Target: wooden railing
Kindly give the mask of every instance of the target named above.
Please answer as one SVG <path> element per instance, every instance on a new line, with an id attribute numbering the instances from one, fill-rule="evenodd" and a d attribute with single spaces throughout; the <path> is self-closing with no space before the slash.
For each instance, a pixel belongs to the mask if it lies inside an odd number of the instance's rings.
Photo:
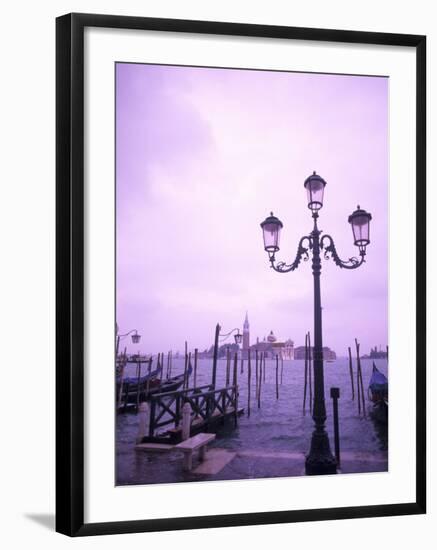
<path id="1" fill-rule="evenodd" d="M 182 406 L 186 403 L 190 404 L 192 411 L 192 420 L 196 419 L 203 423 L 208 424 L 213 418 L 224 417 L 231 412 L 237 414 L 238 404 L 238 386 L 231 386 L 215 389 L 211 386 L 203 386 L 201 387 L 193 388 L 158 394 L 151 396 L 150 403 L 149 437 L 153 437 L 156 431 L 160 428 L 172 425 L 178 429 L 182 419 Z"/>

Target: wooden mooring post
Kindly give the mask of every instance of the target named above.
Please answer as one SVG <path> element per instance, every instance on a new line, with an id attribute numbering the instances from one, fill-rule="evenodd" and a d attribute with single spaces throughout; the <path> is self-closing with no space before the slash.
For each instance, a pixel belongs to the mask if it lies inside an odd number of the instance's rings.
<path id="1" fill-rule="evenodd" d="M 167 355 L 166 372 L 166 379 L 169 379 L 170 375 L 170 352 L 168 352 Z"/>
<path id="2" fill-rule="evenodd" d="M 308 367 L 309 388 L 310 410 L 312 414 L 313 402 L 313 393 L 312 389 L 313 371 L 313 361 L 311 343 L 311 339 L 310 332 L 308 332 L 308 355 L 309 359 L 308 361 L 309 369 Z"/>
<path id="3" fill-rule="evenodd" d="M 124 380 L 124 373 L 127 361 L 126 352 L 126 348 L 125 346 L 123 354 L 123 358 L 120 371 L 120 384 L 118 398 L 118 407 L 116 408 L 121 408 L 122 402 L 123 384 L 124 386 L 123 378 Z M 117 357 L 116 360 L 117 362 Z"/>
<path id="4" fill-rule="evenodd" d="M 306 332 L 305 337 L 305 345 L 304 366 L 304 386 L 303 407 L 303 414 L 305 414 L 306 402 L 307 389 L 308 371 L 308 335 Z"/>
<path id="5" fill-rule="evenodd" d="M 198 355 L 198 348 L 195 348 L 194 353 L 194 377 L 193 381 L 194 387 L 197 387 L 197 373 Z"/>
<path id="6" fill-rule="evenodd" d="M 340 455 L 339 432 L 339 427 L 338 404 L 338 400 L 340 396 L 340 389 L 336 387 L 331 387 L 330 391 L 330 395 L 333 400 L 333 411 L 334 433 L 335 450 L 335 454 L 337 461 L 337 465 L 340 466 Z"/>
<path id="7" fill-rule="evenodd" d="M 356 381 L 357 394 L 358 410 L 358 414 L 360 417 L 361 413 L 361 393 L 360 382 L 359 369 L 357 364 Z"/>
<path id="8" fill-rule="evenodd" d="M 255 352 L 256 374 L 255 372 L 255 399 L 257 399 L 258 389 L 258 381 L 259 375 L 258 368 L 259 360 L 258 353 L 258 349 L 256 349 Z"/>
<path id="9" fill-rule="evenodd" d="M 365 398 L 364 391 L 362 373 L 360 357 L 360 351 L 359 353 L 360 345 L 355 337 L 356 350 L 357 356 L 357 386 L 359 383 L 359 388 L 361 396 L 362 406 L 362 410 L 364 418 L 366 418 Z"/>
<path id="10" fill-rule="evenodd" d="M 230 350 L 228 345 L 226 348 L 226 378 L 225 385 L 228 386 L 230 382 Z"/>
<path id="11" fill-rule="evenodd" d="M 188 360 L 188 348 L 187 341 L 185 341 L 185 346 L 184 365 L 184 379 L 183 388 L 186 389 L 187 385 L 187 380 Z"/>
<path id="12" fill-rule="evenodd" d="M 248 396 L 247 403 L 247 416 L 250 417 L 250 409 L 251 389 L 251 356 L 250 347 L 248 350 L 248 376 L 247 391 L 248 393 L 247 398 Z"/>
<path id="13" fill-rule="evenodd" d="M 191 374 L 193 371 L 193 369 L 191 359 L 192 354 L 189 352 L 188 362 L 187 379 L 186 388 L 190 387 L 189 386 L 189 382 Z"/>
<path id="14" fill-rule="evenodd" d="M 136 410 L 137 414 L 139 410 L 140 387 L 141 368 L 142 364 L 140 355 L 138 355 L 137 375 L 137 386 L 136 405 Z"/>
<path id="15" fill-rule="evenodd" d="M 232 384 L 235 389 L 235 395 L 234 416 L 234 426 L 237 426 L 238 420 L 238 353 L 236 352 L 234 356 L 233 378 L 233 380 Z"/>
<path id="16" fill-rule="evenodd" d="M 279 359 L 277 353 L 276 356 L 276 399 L 279 399 Z"/>
<path id="17" fill-rule="evenodd" d="M 350 346 L 348 347 L 349 361 L 349 368 L 351 383 L 352 399 L 353 401 L 355 396 L 354 385 L 353 372 L 352 355 Z"/>
<path id="18" fill-rule="evenodd" d="M 164 375 L 164 353 L 160 353 L 159 355 L 158 353 L 158 358 L 159 364 L 158 369 L 159 385 L 159 389 L 161 386 L 163 381 Z M 159 371 L 160 368 L 160 373 Z"/>
<path id="19" fill-rule="evenodd" d="M 151 371 L 152 367 L 153 357 L 151 356 L 148 361 L 148 378 L 146 384 L 146 395 L 148 395 L 150 386 L 150 381 Z"/>
<path id="20" fill-rule="evenodd" d="M 216 385 L 217 364 L 218 354 L 218 347 L 220 330 L 221 326 L 217 323 L 215 331 L 214 349 L 213 358 L 212 379 L 212 385 L 214 389 Z"/>
<path id="21" fill-rule="evenodd" d="M 235 352 L 234 357 L 233 372 L 232 385 L 235 386 L 237 385 L 237 380 L 238 362 L 238 354 L 236 353 Z"/>

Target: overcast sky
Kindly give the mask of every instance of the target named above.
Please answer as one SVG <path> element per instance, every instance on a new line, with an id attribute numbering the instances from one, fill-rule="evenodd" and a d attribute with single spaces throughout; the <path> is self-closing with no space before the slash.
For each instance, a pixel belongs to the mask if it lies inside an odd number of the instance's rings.
<path id="1" fill-rule="evenodd" d="M 293 261 L 299 238 L 311 231 L 312 222 L 303 182 L 314 170 L 326 180 L 324 207 L 320 213 L 319 227 L 334 237 L 339 254 L 345 259 L 357 254 L 347 219 L 358 204 L 372 214 L 370 242 L 366 263 L 356 271 L 341 270 L 331 261 L 322 261 L 323 342 L 342 356 L 357 337 L 365 354 L 374 345 L 387 345 L 388 235 L 388 82 L 386 78 L 239 70 L 156 66 L 136 64 L 116 64 L 117 319 L 121 334 L 135 327 L 143 335 L 139 347 L 125 340 L 130 351 L 154 352 L 183 349 L 185 338 L 191 348 L 204 349 L 212 344 L 216 322 L 221 323 L 223 332 L 242 325 L 248 310 L 252 342 L 273 330 L 279 340 L 290 338 L 302 346 L 306 330 L 313 330 L 313 284 L 310 263 L 302 263 L 297 271 L 281 275 L 270 270 L 259 224 L 272 210 L 284 223 L 278 260 Z"/>

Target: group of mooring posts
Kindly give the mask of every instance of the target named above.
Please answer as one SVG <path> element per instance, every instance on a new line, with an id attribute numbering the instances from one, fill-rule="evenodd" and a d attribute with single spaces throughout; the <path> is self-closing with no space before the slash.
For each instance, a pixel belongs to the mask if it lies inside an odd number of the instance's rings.
<path id="1" fill-rule="evenodd" d="M 157 353 L 156 360 L 157 381 L 150 376 L 153 372 L 154 357 L 144 358 L 138 356 L 128 361 L 136 364 L 135 384 L 130 377 L 129 383 L 123 383 L 124 369 L 128 360 L 126 354 L 120 356 L 118 361 L 122 364 L 120 380 L 121 380 L 118 390 L 118 410 L 122 412 L 127 410 L 128 405 L 135 404 L 134 410 L 138 413 L 140 403 L 148 398 L 151 391 L 159 392 L 164 384 L 162 391 L 166 391 L 165 382 L 172 380 L 173 368 L 173 351 L 168 351 L 166 359 L 164 353 Z M 248 350 L 247 359 L 241 354 L 240 363 L 240 373 L 244 375 L 244 364 L 247 360 L 247 374 L 248 391 L 247 414 L 250 417 L 251 409 L 251 398 L 255 397 L 255 405 L 259 410 L 262 405 L 262 386 L 266 379 L 266 366 L 267 352 L 256 349 L 254 354 L 253 350 Z M 194 348 L 194 353 L 188 350 L 188 344 L 185 340 L 184 371 L 182 389 L 196 388 L 198 383 L 198 349 Z M 232 356 L 231 350 L 227 346 L 226 353 L 225 387 L 238 385 L 238 369 L 239 355 L 236 351 Z M 274 358 L 276 399 L 279 399 L 279 387 L 283 382 L 283 375 L 284 361 L 282 355 L 276 354 Z M 218 354 L 218 345 L 214 349 L 212 382 L 211 386 L 215 388 Z M 142 369 L 147 365 L 146 380 L 141 384 Z M 253 392 L 252 370 L 253 362 L 255 367 L 254 376 L 255 388 Z M 131 397 L 133 391 L 136 398 Z"/>
<path id="2" fill-rule="evenodd" d="M 125 348 L 123 354 L 117 357 L 117 408 L 119 412 L 125 412 L 133 409 L 137 414 L 141 402 L 149 398 L 151 392 L 167 391 L 168 384 L 172 381 L 173 351 L 168 351 L 166 361 L 164 352 L 156 354 L 156 363 L 155 370 L 153 370 L 154 356 L 143 357 L 139 354 L 128 359 Z M 182 384 L 184 388 L 188 387 L 188 379 L 192 371 L 191 364 L 191 355 L 186 354 L 185 367 Z M 134 377 L 130 377 L 126 380 L 124 375 L 127 363 L 132 363 L 136 364 L 136 372 Z M 195 377 L 197 374 L 197 349 L 195 350 L 194 367 Z M 147 370 L 142 378 L 144 364 Z"/>
<path id="3" fill-rule="evenodd" d="M 153 358 L 143 358 L 139 355 L 133 359 L 129 360 L 125 348 L 123 354 L 117 358 L 117 375 L 120 381 L 118 383 L 117 407 L 119 411 L 126 411 L 129 404 L 135 404 L 136 411 L 138 411 L 142 393 L 148 393 L 150 389 L 150 375 L 152 368 Z M 131 377 L 128 382 L 125 382 L 124 374 L 127 362 L 136 363 L 136 375 L 133 382 Z M 145 362 L 148 366 L 148 377 L 146 381 L 142 383 L 141 382 L 142 367 Z"/>
<path id="4" fill-rule="evenodd" d="M 306 410 L 307 388 L 309 389 L 309 410 L 312 411 L 313 398 L 313 394 L 312 390 L 313 384 L 312 352 L 311 343 L 310 333 L 308 332 L 305 336 L 305 342 L 304 369 L 305 367 L 304 376 L 304 384 L 303 407 L 303 414 L 305 415 Z"/>
<path id="5" fill-rule="evenodd" d="M 198 348 L 194 348 L 194 354 L 188 351 L 188 343 L 189 342 L 185 341 L 184 368 L 184 378 L 183 389 L 187 389 L 189 387 L 190 379 L 191 375 L 193 375 L 193 386 L 196 387 L 197 385 L 198 363 Z M 166 379 L 170 379 L 172 375 L 172 362 L 173 354 L 170 350 L 168 357 Z"/>
<path id="6" fill-rule="evenodd" d="M 197 381 L 198 359 L 198 348 L 194 348 L 194 369 L 192 362 L 192 352 L 188 352 L 188 344 L 186 340 L 185 343 L 184 368 L 184 380 L 183 389 L 187 389 L 189 387 L 190 377 L 193 373 L 193 384 L 195 388 L 197 385 Z"/>
<path id="7" fill-rule="evenodd" d="M 363 382 L 361 365 L 360 352 L 360 345 L 357 339 L 355 337 L 356 355 L 356 361 L 357 365 L 356 374 L 357 401 L 358 407 L 358 414 L 366 418 L 366 413 L 365 398 Z M 351 397 L 353 401 L 355 398 L 355 393 L 354 380 L 353 365 L 351 347 L 348 347 L 349 361 L 349 366 L 351 385 Z"/>
<path id="8" fill-rule="evenodd" d="M 267 355 L 265 352 L 255 349 L 255 401 L 256 405 L 259 410 L 261 406 L 262 386 L 266 379 L 266 359 Z M 251 411 L 251 406 L 252 394 L 251 390 L 252 386 L 252 361 L 251 350 L 248 348 L 247 365 L 247 416 L 250 417 Z M 275 373 L 276 399 L 279 399 L 279 386 L 282 385 L 283 379 L 283 357 L 276 354 L 275 357 Z M 241 372 L 244 372 L 244 360 L 242 357 L 241 362 Z M 281 364 L 281 368 L 279 370 L 279 363 Z"/>
<path id="9" fill-rule="evenodd" d="M 357 339 L 355 339 L 356 355 L 356 381 L 354 381 L 353 363 L 351 347 L 348 347 L 349 361 L 349 367 L 351 386 L 351 399 L 355 401 L 355 394 L 357 397 L 358 414 L 366 418 L 366 409 L 364 388 L 361 364 L 360 351 L 360 345 Z M 305 367 L 304 378 L 303 411 L 305 415 L 307 399 L 307 394 L 309 397 L 309 410 L 312 411 L 313 397 L 313 382 L 312 353 L 310 332 L 305 335 L 305 359 L 304 363 Z"/>

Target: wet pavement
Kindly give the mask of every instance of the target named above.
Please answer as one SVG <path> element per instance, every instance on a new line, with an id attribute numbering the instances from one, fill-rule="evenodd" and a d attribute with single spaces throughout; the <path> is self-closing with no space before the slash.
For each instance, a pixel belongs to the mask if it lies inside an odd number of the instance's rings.
<path id="1" fill-rule="evenodd" d="M 195 455 L 193 462 L 193 469 L 190 473 L 183 470 L 183 453 L 175 449 L 164 452 L 154 452 L 139 450 L 135 451 L 135 465 L 132 477 L 119 480 L 121 485 L 138 484 L 169 483 L 193 481 L 207 481 L 286 477 L 292 477 L 304 475 L 305 454 L 296 452 L 280 452 L 259 450 L 243 451 L 237 452 L 211 445 L 204 462 L 200 462 Z M 339 473 L 359 473 L 387 471 L 387 453 L 382 451 L 377 453 L 344 452 L 341 458 Z"/>

